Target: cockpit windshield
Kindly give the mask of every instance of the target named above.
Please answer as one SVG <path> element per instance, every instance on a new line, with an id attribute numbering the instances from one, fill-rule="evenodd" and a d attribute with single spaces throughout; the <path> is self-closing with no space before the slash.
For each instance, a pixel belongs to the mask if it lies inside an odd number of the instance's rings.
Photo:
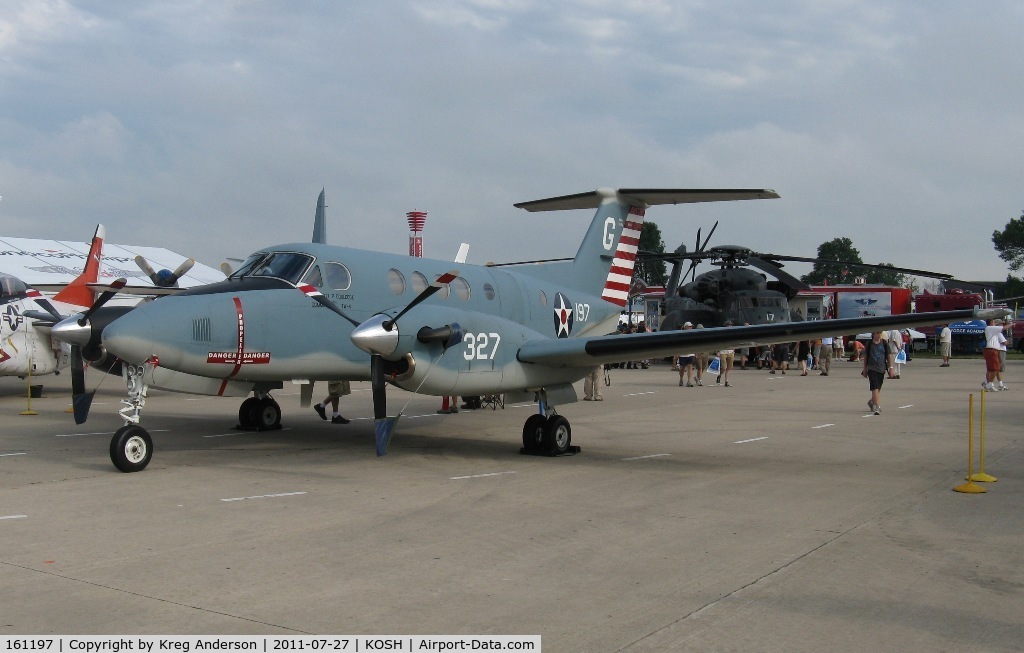
<path id="1" fill-rule="evenodd" d="M 240 267 L 231 274 L 229 278 L 240 278 L 246 276 L 252 269 L 258 263 L 268 256 L 268 254 L 264 252 L 259 252 L 250 255 L 241 265 Z"/>
<path id="2" fill-rule="evenodd" d="M 28 288 L 26 284 L 18 278 L 8 274 L 0 273 L 0 301 L 6 301 L 17 298 L 24 297 L 27 292 Z"/>
<path id="3" fill-rule="evenodd" d="M 235 279 L 245 277 L 274 277 L 296 285 L 314 260 L 312 256 L 297 253 L 282 252 L 252 254 L 231 277 Z"/>

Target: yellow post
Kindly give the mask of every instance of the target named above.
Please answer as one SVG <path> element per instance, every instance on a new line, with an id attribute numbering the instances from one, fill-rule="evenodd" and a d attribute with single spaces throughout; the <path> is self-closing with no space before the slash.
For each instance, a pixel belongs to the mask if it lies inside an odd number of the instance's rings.
<path id="1" fill-rule="evenodd" d="M 967 480 L 981 482 L 997 482 L 997 478 L 984 472 L 985 448 L 985 393 L 982 392 L 981 397 L 979 449 L 979 473 L 974 474 L 970 474 L 970 469 Z"/>
<path id="2" fill-rule="evenodd" d="M 27 386 L 26 385 L 27 393 L 27 408 L 19 414 L 26 416 L 33 416 L 39 414 L 31 409 L 31 376 L 32 362 L 30 357 L 28 363 Z"/>
<path id="3" fill-rule="evenodd" d="M 969 394 L 969 408 L 968 469 L 968 481 L 953 488 L 954 491 L 965 493 L 984 493 L 988 491 L 985 488 L 969 480 L 971 476 L 973 467 L 973 394 Z"/>

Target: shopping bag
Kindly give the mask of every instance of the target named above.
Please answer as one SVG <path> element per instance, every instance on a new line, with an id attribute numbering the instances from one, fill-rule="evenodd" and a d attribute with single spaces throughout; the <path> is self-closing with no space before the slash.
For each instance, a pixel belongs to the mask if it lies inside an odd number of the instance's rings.
<path id="1" fill-rule="evenodd" d="M 710 362 L 707 369 L 708 372 L 714 374 L 718 374 L 720 367 L 720 358 L 716 356 Z"/>

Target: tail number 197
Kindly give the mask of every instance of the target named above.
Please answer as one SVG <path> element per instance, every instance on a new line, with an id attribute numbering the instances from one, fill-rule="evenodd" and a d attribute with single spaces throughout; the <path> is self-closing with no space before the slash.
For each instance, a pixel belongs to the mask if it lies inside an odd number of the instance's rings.
<path id="1" fill-rule="evenodd" d="M 500 342 L 500 334 L 492 332 L 490 333 L 465 333 L 463 341 L 466 345 L 466 349 L 463 354 L 465 360 L 491 360 L 495 358 L 495 355 Z"/>

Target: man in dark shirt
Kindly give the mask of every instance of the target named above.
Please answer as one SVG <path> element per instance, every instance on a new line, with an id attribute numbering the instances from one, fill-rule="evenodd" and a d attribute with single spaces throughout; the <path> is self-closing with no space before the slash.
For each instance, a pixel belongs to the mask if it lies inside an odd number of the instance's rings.
<path id="1" fill-rule="evenodd" d="M 880 393 L 885 376 L 892 365 L 892 358 L 886 341 L 882 339 L 882 332 L 877 331 L 872 333 L 872 339 L 868 344 L 865 350 L 864 361 L 862 376 L 868 378 L 871 397 L 868 402 L 869 408 L 875 415 L 880 415 Z"/>

